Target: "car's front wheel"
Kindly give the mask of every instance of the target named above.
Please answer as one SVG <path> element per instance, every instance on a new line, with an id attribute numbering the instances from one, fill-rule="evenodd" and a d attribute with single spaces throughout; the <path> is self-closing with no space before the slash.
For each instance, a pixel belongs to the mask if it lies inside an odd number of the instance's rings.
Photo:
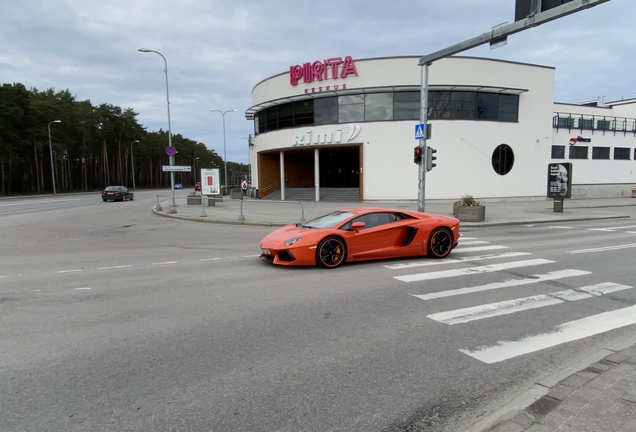
<path id="1" fill-rule="evenodd" d="M 446 228 L 439 227 L 433 230 L 429 237 L 427 248 L 428 256 L 435 258 L 444 258 L 449 255 L 452 249 L 453 239 L 451 232 Z"/>
<path id="2" fill-rule="evenodd" d="M 345 242 L 339 237 L 331 236 L 332 237 L 327 237 L 320 242 L 316 251 L 316 263 L 323 268 L 335 268 L 341 265 L 346 259 L 346 255 L 347 251 Z"/>

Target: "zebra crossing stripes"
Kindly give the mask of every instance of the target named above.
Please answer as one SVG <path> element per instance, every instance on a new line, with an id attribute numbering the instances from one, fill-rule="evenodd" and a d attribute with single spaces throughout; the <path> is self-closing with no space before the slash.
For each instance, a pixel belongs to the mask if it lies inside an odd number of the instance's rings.
<path id="1" fill-rule="evenodd" d="M 429 260 L 414 262 L 403 263 L 384 265 L 386 268 L 394 270 L 411 268 L 432 266 L 444 264 L 460 263 L 466 261 L 480 261 L 492 259 L 507 258 L 518 257 L 532 254 L 528 252 L 506 252 L 508 253 L 494 254 L 489 254 L 465 257 L 454 259 L 445 259 L 441 261 L 433 261 Z"/>
<path id="2" fill-rule="evenodd" d="M 566 301 L 576 301 L 622 290 L 630 289 L 633 287 L 625 285 L 608 282 L 599 284 L 546 294 L 487 304 L 444 312 L 431 314 L 426 317 L 448 325 L 452 325 L 514 313 L 526 310 L 555 305 L 563 303 Z"/>
<path id="3" fill-rule="evenodd" d="M 606 312 L 558 325 L 553 332 L 526 337 L 516 341 L 501 341 L 494 345 L 480 347 L 474 350 L 460 349 L 459 351 L 485 363 L 490 364 L 510 359 L 515 357 L 576 340 L 603 333 L 616 329 L 636 324 L 636 306 L 631 306 L 622 309 Z"/>
<path id="4" fill-rule="evenodd" d="M 531 260 L 515 261 L 490 265 L 470 267 L 461 269 L 454 269 L 450 270 L 416 274 L 403 276 L 396 276 L 395 279 L 405 282 L 411 282 L 438 279 L 466 275 L 471 275 L 495 272 L 509 269 L 553 263 L 555 261 L 543 259 L 533 259 Z"/>

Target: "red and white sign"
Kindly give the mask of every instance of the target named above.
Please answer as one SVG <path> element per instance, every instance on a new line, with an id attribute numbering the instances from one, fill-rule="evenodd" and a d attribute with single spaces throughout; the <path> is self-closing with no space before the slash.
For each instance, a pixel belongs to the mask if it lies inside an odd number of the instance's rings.
<path id="1" fill-rule="evenodd" d="M 576 144 L 577 140 L 577 138 L 570 138 L 569 140 L 569 144 L 572 146 Z"/>
<path id="2" fill-rule="evenodd" d="M 344 59 L 340 57 L 335 58 L 331 58 L 321 61 L 308 62 L 301 65 L 290 66 L 290 84 L 294 86 L 298 85 L 301 81 L 307 84 L 316 81 L 324 81 L 332 79 L 343 79 L 351 75 L 358 76 L 354 61 L 351 56 L 346 56 Z"/>

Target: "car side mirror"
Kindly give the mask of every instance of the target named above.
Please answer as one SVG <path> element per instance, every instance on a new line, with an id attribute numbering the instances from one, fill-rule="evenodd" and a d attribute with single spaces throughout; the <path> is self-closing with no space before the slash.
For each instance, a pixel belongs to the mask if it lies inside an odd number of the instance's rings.
<path id="1" fill-rule="evenodd" d="M 362 229 L 367 225 L 363 222 L 354 222 L 351 226 L 352 230 L 357 233 L 360 229 Z"/>

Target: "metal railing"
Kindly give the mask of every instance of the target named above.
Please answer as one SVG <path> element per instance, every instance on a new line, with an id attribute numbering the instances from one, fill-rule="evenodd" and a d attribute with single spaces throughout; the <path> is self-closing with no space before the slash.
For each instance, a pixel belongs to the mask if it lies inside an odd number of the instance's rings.
<path id="1" fill-rule="evenodd" d="M 559 112 L 555 112 L 553 118 L 553 128 L 557 129 L 569 129 L 567 130 L 577 129 L 581 131 L 588 130 L 593 132 L 596 131 L 619 133 L 633 133 L 636 137 L 636 119 L 605 116 L 600 116 L 577 114 Z"/>

